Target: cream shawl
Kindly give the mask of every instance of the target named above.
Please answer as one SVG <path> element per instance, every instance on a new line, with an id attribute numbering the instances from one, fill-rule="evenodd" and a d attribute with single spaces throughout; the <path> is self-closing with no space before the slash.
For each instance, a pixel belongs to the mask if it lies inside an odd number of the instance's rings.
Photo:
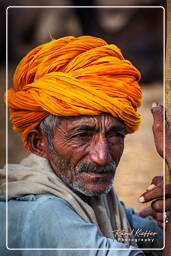
<path id="1" fill-rule="evenodd" d="M 99 233 L 108 238 L 114 239 L 114 230 L 119 230 L 130 231 L 130 227 L 127 219 L 125 211 L 123 207 L 120 203 L 113 188 L 108 194 L 90 198 L 89 204 L 84 201 L 74 192 L 59 179 L 53 171 L 49 164 L 48 160 L 33 154 L 31 154 L 26 158 L 19 164 L 10 164 L 6 166 L 8 175 L 8 197 L 16 198 L 24 195 L 31 194 L 41 194 L 50 193 L 67 201 L 82 219 L 89 223 L 96 224 L 99 229 Z M 0 171 L 0 194 L 5 196 L 6 192 L 6 170 L 4 169 Z M 131 245 L 135 245 L 135 243 Z"/>

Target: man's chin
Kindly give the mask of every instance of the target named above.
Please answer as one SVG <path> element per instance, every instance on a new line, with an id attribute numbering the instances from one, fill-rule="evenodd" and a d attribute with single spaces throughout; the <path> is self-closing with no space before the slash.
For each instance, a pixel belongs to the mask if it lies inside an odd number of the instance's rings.
<path id="1" fill-rule="evenodd" d="M 91 197 L 109 193 L 109 192 L 111 189 L 112 188 L 114 175 L 110 176 L 106 179 L 103 178 L 105 177 L 93 177 L 93 179 L 86 180 L 82 179 L 77 179 L 73 181 L 72 182 L 67 179 L 64 176 L 60 175 L 60 179 L 71 189 L 76 193 L 85 195 Z"/>
<path id="2" fill-rule="evenodd" d="M 95 187 L 94 183 L 92 186 L 90 185 L 86 187 L 76 182 L 75 182 L 71 184 L 70 183 L 70 187 L 77 193 L 80 193 L 87 196 L 91 197 L 109 193 L 110 189 L 111 190 L 113 183 L 112 181 L 111 183 L 106 185 L 107 184 L 101 184 L 101 187 L 100 184 L 96 185 Z"/>

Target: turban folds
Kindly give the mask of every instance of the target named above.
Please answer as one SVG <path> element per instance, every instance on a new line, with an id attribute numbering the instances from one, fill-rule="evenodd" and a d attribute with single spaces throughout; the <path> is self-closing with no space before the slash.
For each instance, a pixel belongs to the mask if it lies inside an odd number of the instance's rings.
<path id="1" fill-rule="evenodd" d="M 137 107 L 141 106 L 141 90 L 138 82 L 140 79 L 140 72 L 132 65 L 130 61 L 125 60 L 119 48 L 113 44 L 109 45 L 102 39 L 90 36 L 82 36 L 77 38 L 72 36 L 68 36 L 57 40 L 53 40 L 37 47 L 29 52 L 21 61 L 17 67 L 14 76 L 14 87 L 8 90 L 7 98 L 9 99 L 7 103 L 10 109 L 10 119 L 13 125 L 13 129 L 22 133 L 22 138 L 24 142 L 24 146 L 28 149 L 27 140 L 27 135 L 30 129 L 35 127 L 46 117 L 50 114 L 61 116 L 96 115 L 106 112 L 123 120 L 126 126 L 127 133 L 131 133 L 138 129 L 140 122 L 140 116 L 137 112 Z"/>

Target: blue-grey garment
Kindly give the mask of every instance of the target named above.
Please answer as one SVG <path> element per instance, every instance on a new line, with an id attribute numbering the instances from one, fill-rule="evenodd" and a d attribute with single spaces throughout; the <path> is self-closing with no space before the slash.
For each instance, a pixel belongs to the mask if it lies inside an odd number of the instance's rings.
<path id="1" fill-rule="evenodd" d="M 145 255 L 139 250 L 132 250 L 133 246 L 128 248 L 126 244 L 101 236 L 98 232 L 96 225 L 85 222 L 73 209 L 66 201 L 51 194 L 45 194 L 43 195 L 29 195 L 14 199 L 10 199 L 8 202 L 8 245 L 9 249 L 6 248 L 5 233 L 6 235 L 6 219 L 5 221 L 6 211 L 5 197 L 1 196 L 0 199 L 0 224 L 1 228 L 0 235 L 0 256 L 64 256 L 135 256 Z M 142 218 L 133 212 L 130 208 L 126 210 L 128 219 L 132 229 L 141 229 L 145 231 L 149 230 L 157 233 L 157 241 L 155 236 L 149 238 L 154 239 L 154 241 L 138 242 L 142 247 L 162 247 L 162 232 L 155 222 L 146 218 Z M 54 250 L 23 250 L 20 248 L 53 248 Z M 98 248 L 94 250 L 80 250 L 77 248 Z M 127 250 L 110 250 L 113 248 L 127 248 Z M 67 251 L 66 248 L 77 249 Z M 55 250 L 57 248 L 62 248 L 65 250 Z M 15 250 L 14 248 L 17 248 L 21 250 Z M 138 235 L 137 239 L 141 237 Z"/>

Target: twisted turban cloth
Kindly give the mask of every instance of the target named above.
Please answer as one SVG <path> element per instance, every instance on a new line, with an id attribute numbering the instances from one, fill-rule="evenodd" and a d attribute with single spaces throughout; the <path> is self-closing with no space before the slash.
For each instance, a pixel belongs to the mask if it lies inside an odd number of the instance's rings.
<path id="1" fill-rule="evenodd" d="M 13 125 L 13 129 L 22 133 L 22 137 L 25 147 L 29 149 L 27 143 L 27 135 L 30 129 L 35 127 L 46 117 L 50 114 L 62 116 L 97 115 L 103 112 L 109 113 L 115 117 L 121 118 L 124 122 L 126 126 L 127 133 L 132 133 L 137 129 L 140 123 L 140 115 L 136 112 L 141 103 L 141 90 L 138 84 L 140 77 L 140 72 L 127 60 L 125 60 L 119 48 L 113 44 L 109 45 L 102 39 L 90 36 L 82 36 L 77 38 L 72 36 L 68 36 L 57 40 L 53 40 L 45 44 L 39 46 L 32 50 L 22 59 L 17 68 L 14 75 L 14 88 L 8 89 L 8 105 L 10 109 L 10 119 Z"/>

